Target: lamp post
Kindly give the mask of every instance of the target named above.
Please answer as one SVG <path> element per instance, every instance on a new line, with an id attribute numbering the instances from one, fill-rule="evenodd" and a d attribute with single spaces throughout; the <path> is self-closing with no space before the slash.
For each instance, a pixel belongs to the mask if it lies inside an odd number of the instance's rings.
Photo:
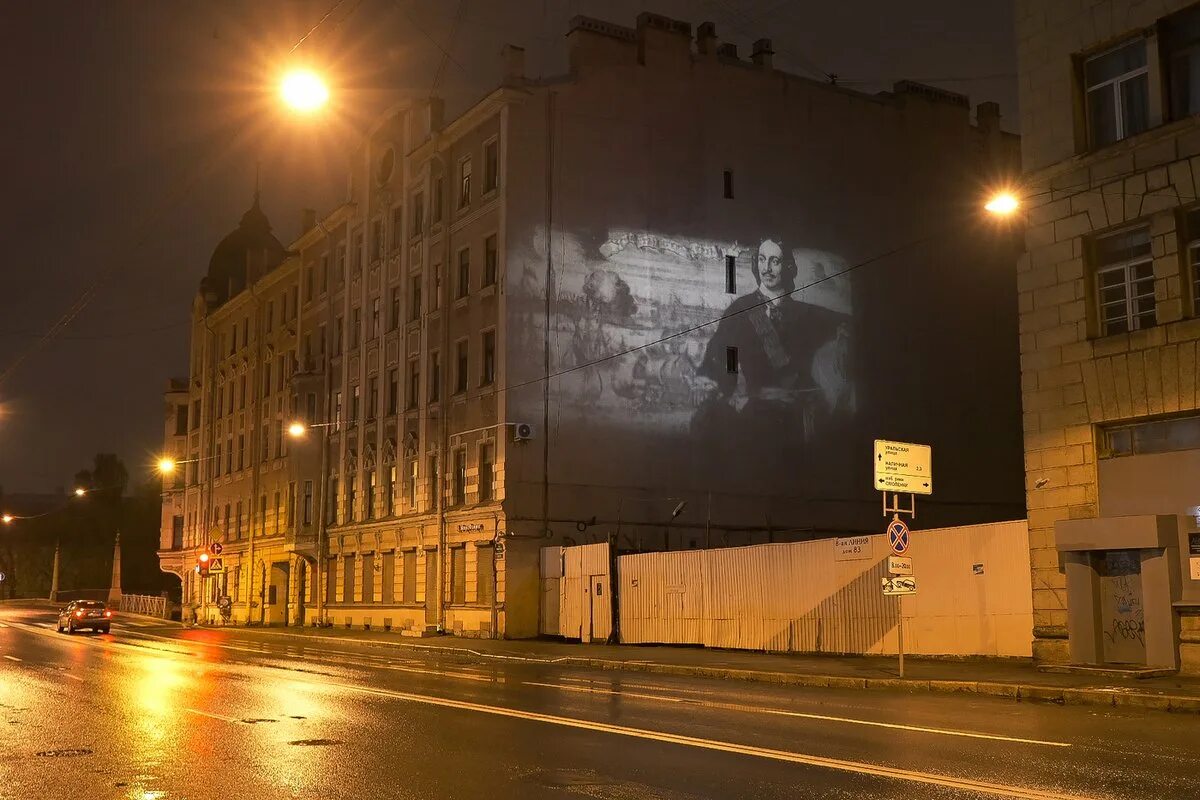
<path id="1" fill-rule="evenodd" d="M 327 497 L 328 493 L 327 466 L 330 429 L 340 425 L 340 420 L 321 423 L 307 423 L 296 420 L 288 426 L 287 433 L 294 439 L 302 439 L 306 437 L 310 428 L 321 428 L 320 447 L 320 458 L 318 471 L 319 497 L 316 520 L 317 534 L 315 575 L 316 579 L 316 587 L 317 625 L 324 625 L 324 605 L 327 589 L 322 583 L 325 577 L 324 563 L 325 561 Z"/>

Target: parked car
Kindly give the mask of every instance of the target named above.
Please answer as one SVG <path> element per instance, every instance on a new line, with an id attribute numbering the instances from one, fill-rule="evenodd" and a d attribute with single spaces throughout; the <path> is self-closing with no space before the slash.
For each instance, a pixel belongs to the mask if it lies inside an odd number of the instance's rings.
<path id="1" fill-rule="evenodd" d="M 104 601 L 80 600 L 72 602 L 59 612 L 57 623 L 58 632 L 65 631 L 69 634 L 73 634 L 76 630 L 87 628 L 103 633 L 109 633 L 113 612 L 106 608 Z"/>

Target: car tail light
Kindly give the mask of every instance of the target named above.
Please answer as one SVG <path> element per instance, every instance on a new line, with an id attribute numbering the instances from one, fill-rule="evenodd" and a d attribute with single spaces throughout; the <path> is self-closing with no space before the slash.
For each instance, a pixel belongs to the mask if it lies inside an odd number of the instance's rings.
<path id="1" fill-rule="evenodd" d="M 84 616 L 84 612 L 82 610 L 78 610 L 75 612 L 75 616 L 81 618 Z"/>
<path id="2" fill-rule="evenodd" d="M 104 616 L 110 618 L 112 617 L 112 612 L 108 610 L 104 611 Z"/>

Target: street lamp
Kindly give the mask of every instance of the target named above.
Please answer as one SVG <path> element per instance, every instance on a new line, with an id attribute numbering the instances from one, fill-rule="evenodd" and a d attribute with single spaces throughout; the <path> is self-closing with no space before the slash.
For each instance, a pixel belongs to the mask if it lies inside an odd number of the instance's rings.
<path id="1" fill-rule="evenodd" d="M 1013 193 L 1007 190 L 1002 190 L 991 196 L 984 206 L 985 210 L 991 214 L 998 217 L 1008 217 L 1015 213 L 1020 207 L 1020 201 Z"/>
<path id="2" fill-rule="evenodd" d="M 304 69 L 297 69 L 286 74 L 281 82 L 280 91 L 283 101 L 291 108 L 302 113 L 312 113 L 325 105 L 329 97 L 329 92 L 323 80 L 314 72 Z"/>
<path id="3" fill-rule="evenodd" d="M 15 518 L 12 514 L 5 513 L 0 517 L 0 521 L 7 525 L 12 523 Z"/>
<path id="4" fill-rule="evenodd" d="M 82 497 L 87 494 L 87 490 L 82 487 L 76 487 L 74 490 L 74 495 L 77 497 Z"/>
<path id="5" fill-rule="evenodd" d="M 172 457 L 164 457 L 159 460 L 157 465 L 159 472 L 165 475 L 170 475 L 174 473 L 177 463 Z"/>

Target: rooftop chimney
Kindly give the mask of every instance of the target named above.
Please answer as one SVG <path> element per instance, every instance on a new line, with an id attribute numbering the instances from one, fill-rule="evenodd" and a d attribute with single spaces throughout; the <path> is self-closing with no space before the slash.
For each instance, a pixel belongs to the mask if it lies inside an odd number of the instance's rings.
<path id="1" fill-rule="evenodd" d="M 738 57 L 736 44 L 730 43 L 721 43 L 717 49 L 717 55 L 723 58 L 734 59 L 735 61 Z"/>
<path id="2" fill-rule="evenodd" d="M 751 58 L 754 64 L 766 70 L 772 70 L 772 57 L 774 53 L 770 39 L 764 38 L 760 38 L 753 43 Z"/>
<path id="3" fill-rule="evenodd" d="M 523 83 L 525 78 L 525 50 L 521 47 L 509 44 L 505 44 L 502 49 L 502 56 L 504 71 L 504 84 L 509 85 L 519 85 Z"/>

